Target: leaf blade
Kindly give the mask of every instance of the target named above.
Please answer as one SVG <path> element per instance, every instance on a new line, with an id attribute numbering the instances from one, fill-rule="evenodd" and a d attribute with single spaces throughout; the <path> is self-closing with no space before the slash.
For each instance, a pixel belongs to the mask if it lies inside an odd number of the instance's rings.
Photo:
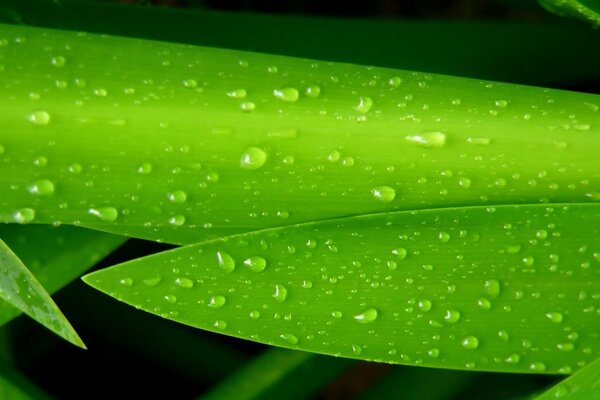
<path id="1" fill-rule="evenodd" d="M 600 350 L 600 343 L 589 310 L 597 306 L 600 249 L 599 206 L 580 204 L 576 205 L 538 205 L 459 208 L 380 214 L 268 230 L 192 245 L 131 262 L 85 276 L 84 282 L 122 301 L 161 316 L 204 329 L 284 347 L 353 358 L 448 368 L 539 373 L 570 373 L 578 362 L 589 362 Z"/>

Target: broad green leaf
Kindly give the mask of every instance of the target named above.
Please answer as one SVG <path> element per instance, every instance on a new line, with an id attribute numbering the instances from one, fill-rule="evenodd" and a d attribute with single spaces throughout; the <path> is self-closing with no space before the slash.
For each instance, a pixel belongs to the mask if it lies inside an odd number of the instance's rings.
<path id="1" fill-rule="evenodd" d="M 48 293 L 53 294 L 64 286 L 78 277 L 96 263 L 123 243 L 127 238 L 86 229 L 68 226 L 55 227 L 47 225 L 31 225 L 27 226 L 12 224 L 0 224 L 0 236 L 29 269 Z M 0 325 L 4 324 L 19 314 L 18 310 L 3 301 L 0 305 Z"/>
<path id="2" fill-rule="evenodd" d="M 80 347 L 85 348 L 85 346 L 70 324 L 45 290 L 26 267 L 4 242 L 0 239 L 0 297 L 14 307 L 18 309 L 66 340 Z"/>
<path id="3" fill-rule="evenodd" d="M 580 204 L 574 205 L 536 205 L 458 208 L 377 214 L 243 234 L 180 248 L 129 262 L 84 276 L 86 283 L 122 301 L 162 317 L 215 332 L 294 349 L 384 362 L 461 369 L 541 373 L 569 373 L 600 354 L 597 314 L 600 294 L 600 206 Z"/>
<path id="4" fill-rule="evenodd" d="M 590 399 L 597 398 L 600 394 L 600 359 L 596 360 L 578 371 L 570 377 L 562 381 L 541 395 L 535 398 L 537 400 L 545 400 L 562 399 L 567 400 Z"/>
<path id="5" fill-rule="evenodd" d="M 596 27 L 600 26 L 600 0 L 538 0 L 541 5 L 548 10 L 559 15 L 574 17 L 585 20 Z"/>
<path id="6" fill-rule="evenodd" d="M 351 365 L 352 361 L 347 359 L 335 358 L 309 353 L 278 348 L 272 348 L 265 351 L 248 364 L 200 398 L 204 400 L 223 400 L 228 399 L 243 400 L 276 398 L 289 399 L 303 399 L 312 398 L 317 391 L 328 382 L 335 378 Z"/>
<path id="7" fill-rule="evenodd" d="M 0 6 L 0 19 L 4 22 L 44 27 L 100 33 L 251 51 L 403 69 L 535 85 L 551 85 L 592 81 L 598 78 L 600 67 L 600 34 L 575 23 L 570 25 L 535 21 L 463 21 L 397 20 L 341 19 L 244 13 L 229 13 L 134 5 L 112 4 L 74 0 L 62 0 L 58 3 L 45 0 L 5 0 Z M 523 6 L 523 0 L 516 0 L 519 6 Z"/>
<path id="8" fill-rule="evenodd" d="M 6 85 L 0 96 L 6 105 L 0 114 L 0 190 L 0 221 L 72 224 L 155 240 L 185 244 L 208 238 L 264 228 L 353 215 L 396 210 L 486 204 L 554 202 L 596 202 L 600 200 L 600 158 L 596 155 L 600 144 L 600 96 L 479 81 L 437 75 L 94 35 L 0 25 L 0 60 Z"/>

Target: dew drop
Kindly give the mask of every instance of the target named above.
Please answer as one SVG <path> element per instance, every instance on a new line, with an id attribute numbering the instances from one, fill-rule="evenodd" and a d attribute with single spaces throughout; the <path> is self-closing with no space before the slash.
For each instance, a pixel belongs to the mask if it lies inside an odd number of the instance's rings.
<path id="1" fill-rule="evenodd" d="M 311 85 L 305 88 L 305 95 L 308 97 L 315 98 L 319 96 L 321 91 L 321 88 L 317 85 Z"/>
<path id="2" fill-rule="evenodd" d="M 226 272 L 230 273 L 231 272 L 235 269 L 235 260 L 227 253 L 223 251 L 218 251 L 216 254 L 217 259 L 217 263 L 220 268 Z"/>
<path id="3" fill-rule="evenodd" d="M 466 337 L 462 340 L 461 345 L 465 348 L 470 350 L 474 350 L 478 348 L 479 346 L 479 340 L 477 337 L 473 336 L 470 336 Z"/>
<path id="4" fill-rule="evenodd" d="M 361 97 L 360 96 L 358 104 L 353 108 L 357 111 L 364 114 L 368 112 L 371 108 L 373 105 L 373 100 L 369 97 Z"/>
<path id="5" fill-rule="evenodd" d="M 187 88 L 196 88 L 198 85 L 196 80 L 192 79 L 186 79 L 182 81 L 183 86 Z"/>
<path id="6" fill-rule="evenodd" d="M 28 115 L 28 120 L 32 123 L 38 125 L 47 125 L 50 121 L 51 118 L 49 113 L 45 111 L 36 111 Z"/>
<path id="7" fill-rule="evenodd" d="M 378 314 L 377 310 L 373 308 L 369 308 L 358 314 L 353 317 L 356 322 L 363 324 L 370 323 L 374 322 L 377 318 Z"/>
<path id="8" fill-rule="evenodd" d="M 61 56 L 55 56 L 50 59 L 51 66 L 52 65 L 58 68 L 62 67 L 66 64 L 66 60 L 65 57 Z"/>
<path id="9" fill-rule="evenodd" d="M 168 223 L 171 225 L 176 226 L 180 226 L 184 225 L 186 220 L 185 216 L 178 214 L 170 217 L 169 216 Z"/>
<path id="10" fill-rule="evenodd" d="M 173 203 L 177 203 L 177 204 L 186 202 L 187 198 L 187 196 L 186 192 L 179 190 L 166 194 L 169 201 Z"/>
<path id="11" fill-rule="evenodd" d="M 172 304 L 175 304 L 177 301 L 177 299 L 175 295 L 169 294 L 167 295 L 165 295 L 164 298 L 165 300 Z"/>
<path id="12" fill-rule="evenodd" d="M 534 258 L 530 256 L 525 256 L 527 257 L 523 257 L 522 261 L 525 266 L 530 267 L 535 263 L 535 259 Z"/>
<path id="13" fill-rule="evenodd" d="M 254 320 L 256 320 L 260 318 L 260 312 L 256 310 L 254 310 L 249 313 L 249 317 Z"/>
<path id="14" fill-rule="evenodd" d="M 459 177 L 458 184 L 459 186 L 466 189 L 470 187 L 472 182 L 470 178 L 465 177 L 461 177 L 460 179 Z"/>
<path id="15" fill-rule="evenodd" d="M 227 96 L 232 98 L 241 99 L 245 98 L 247 94 L 246 90 L 242 88 L 243 89 L 237 89 L 227 92 Z"/>
<path id="16" fill-rule="evenodd" d="M 546 370 L 546 367 L 544 363 L 538 362 L 534 362 L 529 365 L 529 370 L 538 372 L 542 372 Z"/>
<path id="17" fill-rule="evenodd" d="M 562 351 L 572 351 L 574 348 L 575 347 L 573 343 L 568 343 L 561 343 L 557 344 L 557 348 Z"/>
<path id="18" fill-rule="evenodd" d="M 438 238 L 442 243 L 445 243 L 449 241 L 450 239 L 450 235 L 446 232 L 442 232 L 444 231 L 440 232 L 439 231 Z"/>
<path id="19" fill-rule="evenodd" d="M 294 335 L 290 333 L 284 333 L 280 335 L 280 338 L 284 340 L 286 342 L 291 345 L 295 345 L 299 342 L 298 338 Z"/>
<path id="20" fill-rule="evenodd" d="M 403 260 L 405 259 L 407 255 L 407 251 L 405 248 L 401 247 L 394 249 L 391 252 L 391 254 L 395 255 L 399 260 Z"/>
<path id="21" fill-rule="evenodd" d="M 103 221 L 108 222 L 115 222 L 118 217 L 118 210 L 113 207 L 101 207 L 99 208 L 92 208 L 88 209 L 88 213 L 98 218 Z"/>
<path id="22" fill-rule="evenodd" d="M 399 87 L 402 83 L 402 79 L 400 77 L 396 76 L 395 76 L 393 77 L 392 77 L 387 81 L 388 85 L 394 88 L 395 88 Z"/>
<path id="23" fill-rule="evenodd" d="M 226 302 L 226 298 L 224 296 L 220 295 L 214 295 L 209 298 L 208 306 L 216 309 L 220 308 L 224 306 Z"/>
<path id="24" fill-rule="evenodd" d="M 38 196 L 48 196 L 54 194 L 55 188 L 53 182 L 49 180 L 43 179 L 45 180 L 39 180 L 35 182 L 28 187 L 28 191 L 32 194 Z"/>
<path id="25" fill-rule="evenodd" d="M 297 101 L 299 97 L 299 93 L 297 89 L 290 87 L 284 87 L 286 88 L 277 89 L 273 90 L 273 95 L 279 100 L 286 102 L 295 102 Z"/>
<path id="26" fill-rule="evenodd" d="M 222 330 L 227 328 L 227 324 L 226 321 L 222 320 L 216 320 L 213 325 L 214 327 Z"/>
<path id="27" fill-rule="evenodd" d="M 30 208 L 21 208 L 14 213 L 13 216 L 14 221 L 20 224 L 27 224 L 31 222 L 35 219 L 35 210 Z"/>
<path id="28" fill-rule="evenodd" d="M 481 137 L 471 137 L 467 138 L 467 143 L 474 145 L 489 145 L 491 141 L 489 138 Z"/>
<path id="29" fill-rule="evenodd" d="M 288 293 L 287 289 L 284 285 L 280 284 L 276 284 L 274 290 L 274 292 L 272 296 L 277 301 L 281 303 L 285 301 L 287 298 Z"/>
<path id="30" fill-rule="evenodd" d="M 544 315 L 552 322 L 555 323 L 561 323 L 563 320 L 563 314 L 562 314 L 558 312 L 549 312 Z"/>
<path id="31" fill-rule="evenodd" d="M 395 197 L 396 193 L 394 189 L 388 186 L 377 186 L 371 190 L 371 194 L 372 194 L 374 198 L 384 203 L 388 203 L 392 201 Z"/>
<path id="32" fill-rule="evenodd" d="M 143 163 L 139 165 L 137 169 L 137 172 L 141 174 L 150 174 L 148 173 L 152 172 L 152 165 L 149 163 Z"/>
<path id="33" fill-rule="evenodd" d="M 437 131 L 432 131 L 413 135 L 409 135 L 404 138 L 410 143 L 419 145 L 426 148 L 442 148 L 445 144 L 446 140 L 446 136 L 443 132 Z"/>
<path id="34" fill-rule="evenodd" d="M 431 358 L 437 358 L 439 356 L 440 352 L 440 350 L 436 348 L 431 348 L 433 349 L 429 349 L 427 353 Z"/>
<path id="35" fill-rule="evenodd" d="M 505 362 L 511 364 L 516 364 L 520 362 L 520 356 L 514 352 L 507 357 L 505 358 Z"/>
<path id="36" fill-rule="evenodd" d="M 457 310 L 451 309 L 447 310 L 446 311 L 444 317 L 445 320 L 449 323 L 455 323 L 459 321 L 461 317 L 461 313 Z"/>
<path id="37" fill-rule="evenodd" d="M 496 298 L 500 295 L 501 287 L 500 282 L 494 279 L 490 279 L 492 280 L 486 280 L 484 283 L 484 289 L 487 294 L 492 298 Z"/>
<path id="38" fill-rule="evenodd" d="M 432 303 L 430 300 L 424 299 L 423 300 L 419 300 L 417 304 L 420 310 L 426 312 L 430 311 L 432 307 Z"/>
<path id="39" fill-rule="evenodd" d="M 194 283 L 191 279 L 184 277 L 179 277 L 175 279 L 175 284 L 181 288 L 190 289 L 194 287 Z"/>
<path id="40" fill-rule="evenodd" d="M 162 277 L 158 275 L 156 276 L 151 278 L 145 279 L 142 282 L 147 286 L 152 287 L 156 286 L 162 281 Z"/>
<path id="41" fill-rule="evenodd" d="M 352 352 L 354 355 L 358 355 L 362 354 L 363 348 L 359 345 L 354 344 L 353 346 L 352 344 Z"/>
<path id="42" fill-rule="evenodd" d="M 254 256 L 248 258 L 243 261 L 243 264 L 248 267 L 251 271 L 257 272 L 261 272 L 266 268 L 267 264 L 266 260 L 262 257 L 258 256 Z"/>
<path id="43" fill-rule="evenodd" d="M 247 101 L 245 101 L 240 104 L 240 109 L 243 111 L 250 112 L 254 110 L 255 110 L 256 106 L 255 103 Z"/>
<path id="44" fill-rule="evenodd" d="M 508 104 L 509 103 L 505 100 L 496 100 L 494 104 L 495 104 L 496 107 L 501 108 L 506 108 Z"/>
<path id="45" fill-rule="evenodd" d="M 241 157 L 240 162 L 241 167 L 248 170 L 256 170 L 262 167 L 266 163 L 267 157 L 267 153 L 263 150 L 257 147 L 248 147 L 244 152 Z"/>
<path id="46" fill-rule="evenodd" d="M 133 281 L 132 278 L 127 277 L 119 280 L 119 283 L 124 286 L 131 287 L 133 285 Z"/>

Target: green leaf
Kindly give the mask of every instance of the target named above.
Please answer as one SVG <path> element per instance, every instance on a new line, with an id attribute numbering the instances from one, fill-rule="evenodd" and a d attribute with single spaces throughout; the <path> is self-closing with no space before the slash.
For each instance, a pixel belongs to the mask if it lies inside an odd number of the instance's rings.
<path id="1" fill-rule="evenodd" d="M 242 400 L 275 398 L 296 399 L 303 399 L 312 398 L 321 387 L 338 376 L 352 364 L 351 360 L 321 356 L 309 353 L 278 348 L 272 348 L 265 351 L 248 364 L 202 396 L 202 400 L 222 400 L 229 399 Z"/>
<path id="2" fill-rule="evenodd" d="M 565 400 L 588 399 L 596 398 L 600 392 L 600 359 L 596 360 L 578 371 L 573 375 L 562 381 L 536 398 L 536 400 L 546 400 L 561 399 Z"/>
<path id="3" fill-rule="evenodd" d="M 0 150 L 0 221 L 74 224 L 143 238 L 181 244 L 258 229 L 361 214 L 410 209 L 489 204 L 599 201 L 600 96 L 479 81 L 437 75 L 112 37 L 0 25 L 0 58 L 7 87 L 0 95 L 6 105 L 0 115 Z"/>
<path id="4" fill-rule="evenodd" d="M 46 400 L 51 398 L 38 388 L 19 371 L 16 368 L 0 358 L 0 398 L 7 400 Z"/>
<path id="5" fill-rule="evenodd" d="M 0 236 L 25 265 L 28 265 L 31 272 L 48 293 L 53 294 L 67 284 L 75 279 L 108 254 L 125 242 L 125 237 L 69 226 L 54 227 L 49 225 L 32 225 L 0 224 Z M 0 326 L 20 314 L 18 310 L 3 301 L 0 305 Z"/>
<path id="6" fill-rule="evenodd" d="M 600 26 L 600 0 L 538 0 L 541 5 L 548 10 L 559 15 L 573 17 L 585 20 L 596 27 Z"/>
<path id="7" fill-rule="evenodd" d="M 215 332 L 294 349 L 384 362 L 461 369 L 540 373 L 569 373 L 600 354 L 600 340 L 596 323 L 600 292 L 600 207 L 592 204 L 480 207 L 431 210 L 377 214 L 262 231 L 192 245 L 126 263 L 85 276 L 86 283 L 122 301 L 165 318 Z"/>
<path id="8" fill-rule="evenodd" d="M 27 268 L 2 240 L 0 240 L 0 298 L 4 300 L 66 340 L 80 347 L 85 348 L 85 346 L 70 324 L 48 294 Z"/>

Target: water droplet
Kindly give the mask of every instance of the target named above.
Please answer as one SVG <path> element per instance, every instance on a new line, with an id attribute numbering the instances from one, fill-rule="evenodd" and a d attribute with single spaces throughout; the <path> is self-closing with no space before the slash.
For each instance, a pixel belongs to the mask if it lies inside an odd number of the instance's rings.
<path id="1" fill-rule="evenodd" d="M 240 164 L 242 168 L 249 170 L 255 170 L 261 168 L 265 163 L 267 159 L 267 153 L 263 150 L 257 147 L 248 147 L 244 152 L 240 160 Z"/>
<path id="2" fill-rule="evenodd" d="M 184 277 L 179 277 L 175 279 L 175 284 L 180 287 L 183 288 L 190 289 L 194 287 L 194 283 L 191 279 Z"/>
<path id="3" fill-rule="evenodd" d="M 187 88 L 196 88 L 198 85 L 196 80 L 194 79 L 186 79 L 182 81 L 183 86 Z"/>
<path id="4" fill-rule="evenodd" d="M 394 255 L 400 260 L 404 260 L 406 258 L 407 254 L 407 250 L 404 248 L 403 247 L 399 247 L 399 248 L 394 249 L 390 252 Z"/>
<path id="5" fill-rule="evenodd" d="M 165 295 L 164 298 L 165 300 L 172 304 L 175 304 L 177 301 L 177 299 L 175 295 L 169 294 L 167 295 Z"/>
<path id="6" fill-rule="evenodd" d="M 133 282 L 132 278 L 127 277 L 119 280 L 119 282 L 120 284 L 128 287 L 132 286 Z"/>
<path id="7" fill-rule="evenodd" d="M 357 111 L 364 114 L 368 112 L 371 108 L 373 105 L 373 100 L 369 97 L 361 97 L 360 96 L 358 104 L 353 108 Z"/>
<path id="8" fill-rule="evenodd" d="M 439 240 L 443 243 L 445 243 L 449 241 L 450 240 L 450 236 L 448 233 L 441 231 L 443 232 L 439 232 L 438 237 Z"/>
<path id="9" fill-rule="evenodd" d="M 284 333 L 280 335 L 280 338 L 284 340 L 286 342 L 291 345 L 295 345 L 299 342 L 298 338 L 294 335 L 290 333 Z"/>
<path id="10" fill-rule="evenodd" d="M 446 136 L 443 132 L 437 131 L 433 131 L 412 135 L 406 136 L 405 140 L 411 143 L 419 145 L 426 148 L 440 148 L 444 146 L 446 141 Z"/>
<path id="11" fill-rule="evenodd" d="M 360 345 L 353 344 L 352 347 L 352 352 L 354 355 L 358 355 L 362 354 L 363 349 L 362 348 Z"/>
<path id="12" fill-rule="evenodd" d="M 509 103 L 505 100 L 496 100 L 495 102 L 495 106 L 499 108 L 506 108 L 508 104 Z"/>
<path id="13" fill-rule="evenodd" d="M 280 284 L 276 284 L 272 296 L 277 301 L 281 303 L 285 301 L 287 298 L 288 293 L 287 289 L 284 285 Z"/>
<path id="14" fill-rule="evenodd" d="M 216 308 L 216 309 L 220 308 L 224 306 L 226 302 L 226 298 L 224 296 L 220 295 L 214 295 L 209 298 L 208 306 L 212 308 Z"/>
<path id="15" fill-rule="evenodd" d="M 516 364 L 520 362 L 520 356 L 514 352 L 507 357 L 505 358 L 505 362 L 511 364 Z"/>
<path id="16" fill-rule="evenodd" d="M 563 314 L 562 314 L 558 312 L 549 312 L 544 315 L 552 322 L 555 323 L 561 323 L 563 320 Z"/>
<path id="17" fill-rule="evenodd" d="M 426 312 L 430 311 L 432 307 L 432 303 L 430 300 L 424 299 L 423 300 L 419 300 L 417 304 L 420 310 Z"/>
<path id="18" fill-rule="evenodd" d="M 546 367 L 544 363 L 540 362 L 534 362 L 529 365 L 529 370 L 538 372 L 542 372 L 546 370 Z"/>
<path id="19" fill-rule="evenodd" d="M 178 190 L 167 194 L 167 197 L 171 202 L 176 203 L 182 203 L 186 202 L 187 198 L 187 196 L 186 192 L 179 190 Z"/>
<path id="20" fill-rule="evenodd" d="M 108 222 L 115 222 L 118 217 L 118 210 L 113 207 L 102 207 L 98 208 L 89 208 L 88 213 L 98 218 L 103 221 Z"/>
<path id="21" fill-rule="evenodd" d="M 149 174 L 152 170 L 152 165 L 148 163 L 143 163 L 139 165 L 137 169 L 137 172 L 141 174 Z"/>
<path id="22" fill-rule="evenodd" d="M 461 177 L 458 181 L 459 186 L 466 189 L 470 187 L 472 182 L 470 178 L 465 177 Z"/>
<path id="23" fill-rule="evenodd" d="M 98 89 L 94 89 L 93 92 L 96 96 L 102 97 L 106 97 L 108 94 L 107 90 L 103 88 L 96 88 Z"/>
<path id="24" fill-rule="evenodd" d="M 287 87 L 285 88 L 277 89 L 273 90 L 273 95 L 279 100 L 286 102 L 295 102 L 297 101 L 299 97 L 299 93 L 297 89 L 291 87 Z"/>
<path id="25" fill-rule="evenodd" d="M 507 331 L 501 330 L 497 332 L 499 339 L 505 342 L 507 342 L 510 340 L 510 336 Z"/>
<path id="26" fill-rule="evenodd" d="M 266 267 L 267 263 L 265 259 L 262 257 L 258 256 L 254 256 L 248 258 L 243 261 L 243 264 L 249 268 L 251 270 L 255 272 L 259 272 L 263 271 Z"/>
<path id="27" fill-rule="evenodd" d="M 35 182 L 28 187 L 28 190 L 31 194 L 39 196 L 48 196 L 53 194 L 55 190 L 54 183 L 49 180 L 43 179 L 45 180 L 39 180 Z"/>
<path id="28" fill-rule="evenodd" d="M 227 92 L 227 96 L 232 98 L 241 99 L 246 97 L 247 93 L 245 89 L 237 89 Z"/>
<path id="29" fill-rule="evenodd" d="M 467 143 L 475 145 L 489 145 L 491 141 L 489 138 L 481 137 L 471 137 L 467 138 Z"/>
<path id="30" fill-rule="evenodd" d="M 568 343 L 561 343 L 557 344 L 557 348 L 562 351 L 572 351 L 574 348 L 575 347 L 573 343 Z"/>
<path id="31" fill-rule="evenodd" d="M 477 303 L 478 307 L 484 310 L 488 310 L 491 309 L 491 302 L 488 300 L 484 298 L 481 298 L 477 300 Z"/>
<path id="32" fill-rule="evenodd" d="M 548 235 L 548 233 L 547 231 L 542 229 L 543 230 L 537 230 L 536 233 L 536 238 L 541 239 L 546 239 Z"/>
<path id="33" fill-rule="evenodd" d="M 186 220 L 185 216 L 178 214 L 170 217 L 169 217 L 168 222 L 170 225 L 177 226 L 183 226 Z"/>
<path id="34" fill-rule="evenodd" d="M 151 278 L 145 279 L 142 282 L 146 285 L 150 287 L 153 287 L 157 285 L 162 281 L 162 277 L 159 275 L 156 276 Z"/>
<path id="35" fill-rule="evenodd" d="M 429 349 L 427 353 L 430 357 L 435 358 L 437 358 L 439 355 L 440 354 L 440 350 L 436 348 L 431 348 L 433 349 Z"/>
<path id="36" fill-rule="evenodd" d="M 259 319 L 260 317 L 260 312 L 256 310 L 254 310 L 249 313 L 249 317 L 254 320 Z"/>
<path id="37" fill-rule="evenodd" d="M 470 350 L 474 350 L 478 348 L 479 346 L 479 340 L 477 337 L 473 336 L 470 336 L 466 337 L 462 340 L 461 345 L 465 348 Z"/>
<path id="38" fill-rule="evenodd" d="M 51 65 L 52 65 L 59 68 L 64 66 L 66 64 L 66 60 L 65 57 L 61 56 L 55 56 L 50 59 Z"/>
<path id="39" fill-rule="evenodd" d="M 485 291 L 491 298 L 495 298 L 499 296 L 501 289 L 501 287 L 500 282 L 494 279 L 490 279 L 492 280 L 486 280 L 484 283 L 484 287 Z"/>
<path id="40" fill-rule="evenodd" d="M 14 221 L 20 224 L 26 224 L 32 222 L 35 218 L 35 210 L 30 208 L 21 208 L 14 213 L 13 216 Z"/>
<path id="41" fill-rule="evenodd" d="M 373 308 L 369 308 L 358 314 L 353 317 L 356 322 L 363 324 L 370 323 L 374 322 L 377 318 L 378 314 L 377 310 Z"/>
<path id="42" fill-rule="evenodd" d="M 455 323 L 459 321 L 461 317 L 461 313 L 457 310 L 451 309 L 447 310 L 446 311 L 444 317 L 445 320 L 450 323 Z"/>
<path id="43" fill-rule="evenodd" d="M 226 321 L 222 320 L 216 320 L 213 325 L 214 327 L 222 330 L 227 328 L 227 324 Z"/>
<path id="44" fill-rule="evenodd" d="M 388 203 L 392 201 L 395 197 L 396 193 L 394 189 L 388 186 L 379 186 L 372 189 L 371 192 L 374 198 L 384 203 Z"/>
<path id="45" fill-rule="evenodd" d="M 400 77 L 396 76 L 395 76 L 393 77 L 392 77 L 387 81 L 388 85 L 394 88 L 395 88 L 399 87 L 402 83 L 402 79 Z"/>
<path id="46" fill-rule="evenodd" d="M 522 261 L 525 266 L 530 267 L 535 263 L 535 261 L 534 257 L 528 256 L 527 256 L 523 258 Z"/>
<path id="47" fill-rule="evenodd" d="M 321 91 L 321 88 L 317 85 L 311 85 L 305 88 L 305 95 L 308 97 L 315 98 L 319 96 Z"/>
<path id="48" fill-rule="evenodd" d="M 245 101 L 240 104 L 240 109 L 243 111 L 250 112 L 256 109 L 255 103 L 247 101 Z"/>
<path id="49" fill-rule="evenodd" d="M 36 111 L 28 115 L 28 120 L 32 123 L 38 125 L 47 125 L 50 121 L 51 118 L 49 113 L 45 111 Z"/>
<path id="50" fill-rule="evenodd" d="M 222 251 L 218 251 L 216 254 L 217 259 L 217 263 L 220 268 L 226 272 L 232 272 L 235 268 L 235 260 L 227 253 Z"/>
<path id="51" fill-rule="evenodd" d="M 342 312 L 336 310 L 331 313 L 331 316 L 336 319 L 338 319 L 342 318 L 343 315 Z"/>

